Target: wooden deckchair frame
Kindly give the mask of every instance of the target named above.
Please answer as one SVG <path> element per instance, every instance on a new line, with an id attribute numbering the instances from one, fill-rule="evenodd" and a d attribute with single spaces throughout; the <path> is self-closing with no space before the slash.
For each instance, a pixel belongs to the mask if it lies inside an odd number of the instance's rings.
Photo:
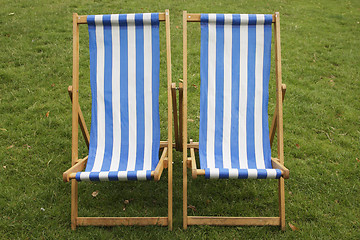
<path id="1" fill-rule="evenodd" d="M 188 14 L 185 10 L 183 13 L 183 72 L 182 97 L 184 101 L 182 101 L 182 108 L 179 114 L 182 119 L 182 139 L 175 135 L 175 139 L 182 140 L 183 162 L 183 228 L 186 229 L 188 225 L 223 225 L 227 226 L 252 225 L 260 226 L 267 225 L 280 226 L 282 230 L 285 230 L 285 203 L 284 178 L 289 178 L 289 171 L 284 165 L 283 120 L 283 109 L 282 104 L 286 90 L 286 85 L 282 84 L 281 69 L 280 27 L 280 16 L 277 11 L 273 16 L 275 43 L 275 56 L 276 78 L 276 104 L 275 111 L 270 130 L 270 144 L 272 145 L 276 130 L 277 132 L 277 150 L 278 154 L 277 158 L 271 158 L 272 166 L 281 170 L 282 175 L 278 182 L 279 198 L 279 217 L 220 217 L 198 216 L 188 216 L 187 211 L 187 168 L 192 169 L 192 177 L 195 178 L 199 175 L 205 175 L 205 170 L 196 168 L 195 152 L 199 147 L 199 143 L 191 140 L 189 144 L 187 141 L 187 22 L 200 22 L 201 14 Z M 190 157 L 188 157 L 188 149 L 190 149 Z"/>
<path id="2" fill-rule="evenodd" d="M 87 24 L 87 15 L 80 16 L 74 12 L 73 17 L 73 85 L 69 86 L 68 90 L 72 103 L 72 167 L 62 174 L 64 182 L 71 181 L 71 227 L 74 231 L 77 226 L 91 225 L 96 226 L 134 225 L 153 225 L 168 226 L 168 230 L 172 230 L 172 149 L 173 145 L 172 140 L 172 106 L 171 83 L 171 64 L 170 31 L 170 24 L 169 11 L 167 8 L 164 13 L 159 13 L 159 21 L 165 21 L 166 37 L 167 71 L 168 112 L 168 135 L 168 141 L 161 141 L 160 146 L 163 150 L 158 164 L 155 170 L 151 172 L 151 176 L 153 176 L 155 181 L 159 180 L 164 168 L 168 169 L 168 217 L 78 217 L 78 183 L 75 178 L 77 172 L 82 171 L 86 165 L 88 157 L 81 159 L 78 158 L 78 126 L 79 124 L 86 144 L 89 148 L 89 141 L 90 137 L 79 103 L 79 24 Z"/>

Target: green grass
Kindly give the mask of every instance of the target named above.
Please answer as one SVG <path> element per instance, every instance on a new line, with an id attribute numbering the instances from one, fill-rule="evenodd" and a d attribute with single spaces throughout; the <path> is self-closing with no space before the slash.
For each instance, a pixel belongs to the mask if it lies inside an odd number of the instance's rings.
<path id="1" fill-rule="evenodd" d="M 358 239 L 360 223 L 360 160 L 360 103 L 359 99 L 360 85 L 359 63 L 360 59 L 360 2 L 355 0 L 349 1 L 216 1 L 211 4 L 207 1 L 80 1 L 13 1 L 3 0 L 0 9 L 0 220 L 0 239 L 98 239 L 113 238 L 136 239 L 140 238 L 219 239 L 239 239 L 243 238 L 276 239 L 312 238 L 327 239 Z M 182 231 L 182 180 L 181 153 L 174 152 L 174 229 L 172 233 L 161 227 L 80 227 L 75 231 L 70 230 L 70 183 L 62 183 L 62 173 L 70 166 L 71 150 L 71 107 L 66 88 L 72 81 L 72 13 L 87 14 L 97 14 L 163 11 L 170 8 L 171 22 L 173 83 L 182 79 L 182 9 L 191 12 L 244 13 L 272 13 L 279 10 L 281 17 L 281 29 L 283 82 L 288 84 L 284 107 L 285 164 L 290 170 L 290 179 L 285 181 L 286 197 L 286 218 L 287 230 L 282 232 L 276 227 L 225 227 L 195 226 Z M 211 181 L 200 178 L 195 181 L 189 180 L 189 205 L 195 206 L 197 215 L 212 215 L 269 216 L 277 214 L 276 181 Z M 160 182 L 79 183 L 80 215 L 125 216 L 148 216 L 167 215 L 167 173 L 166 169 Z M 198 114 L 199 87 L 199 24 L 189 22 L 189 96 L 194 102 L 189 107 L 189 137 L 198 138 Z M 86 119 L 90 124 L 90 99 L 87 39 L 86 26 L 81 26 L 80 102 Z M 162 139 L 166 138 L 166 103 L 165 68 L 161 73 L 160 107 L 161 111 Z M 86 155 L 86 146 L 81 141 L 80 156 Z M 287 223 L 295 225 L 299 230 L 293 232 Z M 95 199 L 90 194 L 97 189 L 99 193 Z M 165 57 L 165 49 L 162 43 L 161 55 Z M 270 100 L 274 100 L 274 88 Z M 270 113 L 275 106 L 270 104 Z M 131 200 L 127 206 L 124 200 Z M 189 215 L 195 214 L 190 208 Z"/>

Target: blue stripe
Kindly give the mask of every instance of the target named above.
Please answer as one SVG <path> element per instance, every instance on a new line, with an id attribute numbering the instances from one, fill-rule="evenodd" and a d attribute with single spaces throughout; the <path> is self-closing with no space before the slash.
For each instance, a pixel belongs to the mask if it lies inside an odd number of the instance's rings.
<path id="1" fill-rule="evenodd" d="M 269 136 L 268 113 L 269 85 L 271 58 L 271 47 L 272 29 L 272 25 L 264 25 L 264 51 L 263 74 L 263 89 L 262 110 L 263 136 L 263 146 L 264 156 L 265 168 L 272 168 L 271 159 L 271 152 Z M 265 23 L 272 22 L 272 15 L 265 15 Z"/>
<path id="2" fill-rule="evenodd" d="M 74 178 L 78 181 L 81 181 L 80 177 L 81 173 L 82 172 L 77 172 L 76 174 L 76 178 Z"/>
<path id="3" fill-rule="evenodd" d="M 227 169 L 221 168 L 223 169 L 219 169 L 219 179 L 229 179 L 229 169 Z"/>
<path id="4" fill-rule="evenodd" d="M 159 104 L 159 87 L 160 55 L 159 31 L 159 17 L 158 13 L 151 13 L 152 35 L 152 109 L 153 117 L 152 121 L 153 125 L 152 161 L 151 170 L 155 170 L 159 160 L 160 136 L 160 127 Z"/>
<path id="5" fill-rule="evenodd" d="M 127 26 L 126 15 L 119 15 L 120 33 L 120 91 L 120 101 L 121 109 L 120 107 L 121 123 L 121 148 L 119 168 L 120 171 L 125 171 L 127 167 L 128 154 L 129 148 L 129 123 L 128 118 L 129 120 L 128 111 L 128 41 Z"/>
<path id="6" fill-rule="evenodd" d="M 263 16 L 265 16 L 265 21 L 264 25 L 270 25 L 271 27 L 272 23 L 272 18 L 273 18 L 271 14 L 267 14 Z"/>
<path id="7" fill-rule="evenodd" d="M 136 159 L 135 170 L 139 170 L 143 169 L 144 157 L 145 132 L 144 105 L 144 44 L 143 21 L 143 14 L 135 14 L 136 42 L 136 101 L 137 133 L 137 138 Z"/>
<path id="8" fill-rule="evenodd" d="M 224 103 L 224 14 L 217 14 L 216 17 L 216 79 L 215 108 L 215 139 L 214 143 L 215 167 L 218 168 L 223 168 L 223 155 L 222 151 L 223 133 L 223 115 L 224 111 L 223 107 Z"/>
<path id="9" fill-rule="evenodd" d="M 247 152 L 248 168 L 252 168 L 256 169 L 255 152 L 254 127 L 254 113 L 255 91 L 255 63 L 256 45 L 255 47 L 256 39 L 256 25 L 249 25 L 248 28 L 248 82 L 247 97 L 246 130 Z M 255 21 L 256 23 L 256 15 L 249 15 L 249 24 Z"/>
<path id="10" fill-rule="evenodd" d="M 210 169 L 209 168 L 205 168 L 205 179 L 210 179 Z"/>
<path id="11" fill-rule="evenodd" d="M 203 168 L 207 168 L 206 153 L 207 131 L 207 117 L 208 85 L 208 14 L 201 14 L 201 51 L 200 66 L 201 64 L 200 71 L 201 82 L 200 91 L 200 118 L 199 141 L 199 145 L 200 167 Z"/>
<path id="12" fill-rule="evenodd" d="M 99 176 L 99 172 L 91 172 L 89 175 L 89 179 L 92 181 L 100 181 Z"/>
<path id="13" fill-rule="evenodd" d="M 104 157 L 102 166 L 101 171 L 109 171 L 112 157 L 113 143 L 113 121 L 112 98 L 112 35 L 111 28 L 110 15 L 103 15 L 104 35 L 104 66 L 105 64 L 104 71 L 104 94 L 105 116 L 105 144 Z"/>
<path id="14" fill-rule="evenodd" d="M 257 172 L 257 179 L 266 179 L 267 177 L 267 173 L 266 169 L 258 169 Z"/>
<path id="15" fill-rule="evenodd" d="M 236 14 L 233 15 L 232 38 L 232 90 L 231 97 L 232 95 L 231 110 L 231 131 L 230 135 L 231 143 L 230 141 L 231 147 L 230 149 L 231 153 L 231 168 L 240 168 L 239 161 L 239 140 L 238 142 L 239 134 L 239 96 L 240 62 L 240 15 Z"/>
<path id="16" fill-rule="evenodd" d="M 240 14 L 233 14 L 232 17 L 233 18 L 232 23 L 233 26 L 239 26 L 241 23 L 241 18 Z"/>
<path id="17" fill-rule="evenodd" d="M 91 15 L 87 17 L 88 26 L 89 40 L 90 65 L 90 83 L 91 89 L 92 99 L 97 99 L 97 87 L 96 83 L 97 67 L 96 69 L 97 63 L 97 52 L 96 35 L 95 16 Z M 97 146 L 97 104 L 96 100 L 92 100 L 92 106 L 91 127 L 90 134 L 89 155 L 88 160 L 85 171 L 90 171 L 92 170 L 96 154 Z"/>
<path id="18" fill-rule="evenodd" d="M 151 170 L 147 170 L 146 173 L 146 180 L 151 180 Z"/>
<path id="19" fill-rule="evenodd" d="M 276 170 L 276 179 L 279 179 L 281 176 L 281 170 L 277 169 Z"/>
<path id="20" fill-rule="evenodd" d="M 238 179 L 247 179 L 248 177 L 248 169 L 239 169 L 238 174 Z"/>
<path id="21" fill-rule="evenodd" d="M 110 173 L 109 171 L 108 177 L 109 181 L 115 181 L 119 180 L 118 177 L 118 172 L 116 171 L 111 171 Z"/>
<path id="22" fill-rule="evenodd" d="M 254 14 L 249 14 L 248 17 L 248 24 L 249 26 L 252 25 L 256 25 L 257 21 L 256 20 L 256 15 Z M 253 26 L 255 27 L 257 26 Z"/>
<path id="23" fill-rule="evenodd" d="M 127 174 L 127 180 L 137 180 L 137 172 L 135 171 L 128 171 Z"/>

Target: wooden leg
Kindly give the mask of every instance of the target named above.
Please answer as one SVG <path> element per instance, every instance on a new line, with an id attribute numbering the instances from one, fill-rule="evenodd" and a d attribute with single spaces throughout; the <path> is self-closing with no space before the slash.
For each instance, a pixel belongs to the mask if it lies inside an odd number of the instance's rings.
<path id="1" fill-rule="evenodd" d="M 285 196 L 284 183 L 284 179 L 282 176 L 279 180 L 279 206 L 280 222 L 281 230 L 284 231 L 285 231 Z"/>
<path id="2" fill-rule="evenodd" d="M 76 230 L 78 213 L 78 182 L 74 179 L 72 180 L 71 181 L 71 226 L 72 230 Z"/>
<path id="3" fill-rule="evenodd" d="M 168 160 L 168 228 L 171 232 L 173 228 L 172 224 L 173 219 L 173 210 L 172 206 L 173 202 L 173 198 L 172 181 L 172 157 L 171 160 Z"/>
<path id="4" fill-rule="evenodd" d="M 186 161 L 184 161 L 183 164 L 183 229 L 187 229 L 187 170 Z"/>
<path id="5" fill-rule="evenodd" d="M 183 229 L 187 229 L 188 222 L 187 211 L 187 154 L 187 11 L 183 11 L 183 83 L 182 94 L 184 99 L 182 100 L 179 99 L 183 108 L 179 114 L 181 114 L 182 124 L 182 128 L 180 131 L 182 134 L 183 160 Z"/>

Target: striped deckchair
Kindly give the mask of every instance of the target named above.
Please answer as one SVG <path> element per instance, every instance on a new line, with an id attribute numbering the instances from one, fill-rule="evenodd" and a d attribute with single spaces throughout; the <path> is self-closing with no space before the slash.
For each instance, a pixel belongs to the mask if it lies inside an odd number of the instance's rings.
<path id="1" fill-rule="evenodd" d="M 184 183 L 183 194 L 183 226 L 203 224 L 210 225 L 278 225 L 285 229 L 284 190 L 284 178 L 288 178 L 289 170 L 284 167 L 282 113 L 282 102 L 285 92 L 286 86 L 281 83 L 280 30 L 279 14 L 270 15 L 254 14 L 189 14 L 184 11 L 183 20 L 184 61 L 183 94 L 183 150 L 184 166 L 183 179 Z M 202 175 L 209 179 L 227 179 L 231 178 L 242 179 L 279 179 L 280 217 L 211 217 L 187 216 L 187 167 L 192 168 L 192 178 Z M 200 118 L 199 143 L 191 142 L 187 144 L 187 22 L 201 22 L 200 76 L 201 80 L 200 93 Z M 268 124 L 268 107 L 272 30 L 273 22 L 275 35 L 275 60 L 277 94 L 276 107 L 271 129 Z M 271 145 L 275 132 L 276 126 L 278 137 L 278 158 L 271 158 Z M 200 168 L 196 167 L 195 150 L 199 150 Z M 190 159 L 186 154 L 190 147 Z"/>
<path id="2" fill-rule="evenodd" d="M 167 226 L 172 229 L 172 130 L 171 80 L 170 31 L 169 10 L 164 13 L 122 14 L 80 16 L 73 14 L 73 34 L 74 40 L 73 51 L 73 85 L 69 87 L 69 93 L 73 102 L 72 113 L 72 167 L 63 174 L 64 181 L 72 181 L 72 206 L 71 215 L 72 229 L 79 225 L 158 225 Z M 168 217 L 78 217 L 77 188 L 78 181 L 98 181 L 159 180 L 164 168 L 168 168 Z M 79 24 L 87 24 L 89 35 L 90 69 L 90 81 L 92 96 L 92 112 L 90 137 L 78 102 L 79 77 Z M 159 96 L 160 50 L 159 21 L 165 21 L 166 30 L 168 99 L 168 141 L 160 141 Z M 88 156 L 82 159 L 78 159 L 78 125 L 79 123 L 89 150 Z M 159 160 L 159 152 L 161 148 L 162 152 Z"/>

